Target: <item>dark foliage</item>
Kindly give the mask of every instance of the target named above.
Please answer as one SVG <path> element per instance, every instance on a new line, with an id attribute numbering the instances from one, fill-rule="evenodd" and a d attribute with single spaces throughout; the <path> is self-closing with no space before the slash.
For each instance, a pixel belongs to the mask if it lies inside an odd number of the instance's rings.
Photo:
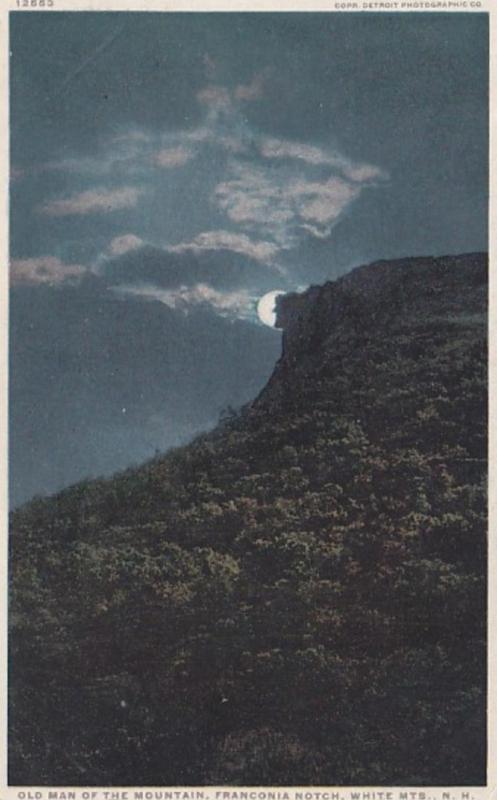
<path id="1" fill-rule="evenodd" d="M 468 256 L 375 264 L 355 271 L 342 280 L 282 300 L 278 316 L 285 329 L 283 354 L 264 393 L 239 416 L 227 414 L 218 429 L 189 445 L 108 480 L 81 483 L 48 500 L 32 502 L 13 516 L 11 538 L 11 631 L 10 782 L 20 784 L 133 785 L 210 784 L 273 784 L 464 785 L 485 783 L 486 479 L 486 257 Z"/>

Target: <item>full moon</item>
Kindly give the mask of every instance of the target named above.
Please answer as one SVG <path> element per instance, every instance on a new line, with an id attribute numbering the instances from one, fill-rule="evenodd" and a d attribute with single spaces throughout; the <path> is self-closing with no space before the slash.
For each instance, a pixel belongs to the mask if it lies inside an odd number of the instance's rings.
<path id="1" fill-rule="evenodd" d="M 267 326 L 274 327 L 276 320 L 276 314 L 275 307 L 276 297 L 286 293 L 281 290 L 273 290 L 262 297 L 259 301 L 257 307 L 257 312 L 260 320 Z"/>

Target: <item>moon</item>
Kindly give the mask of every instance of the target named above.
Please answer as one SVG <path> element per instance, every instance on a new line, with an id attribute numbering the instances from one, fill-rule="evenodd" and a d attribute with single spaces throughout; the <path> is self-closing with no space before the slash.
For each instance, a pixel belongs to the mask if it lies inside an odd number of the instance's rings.
<path id="1" fill-rule="evenodd" d="M 261 322 L 270 327 L 274 327 L 276 320 L 276 313 L 275 309 L 276 297 L 286 293 L 281 290 L 274 290 L 264 295 L 259 301 L 257 307 L 257 312 Z"/>

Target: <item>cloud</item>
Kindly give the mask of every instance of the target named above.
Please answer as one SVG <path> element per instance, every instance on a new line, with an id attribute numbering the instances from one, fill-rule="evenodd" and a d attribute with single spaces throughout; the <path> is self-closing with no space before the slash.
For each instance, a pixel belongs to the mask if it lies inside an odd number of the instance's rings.
<path id="1" fill-rule="evenodd" d="M 214 230 L 201 233 L 194 240 L 176 245 L 168 248 L 169 252 L 178 252 L 226 249 L 246 256 L 261 262 L 271 262 L 276 255 L 279 249 L 277 245 L 269 241 L 253 240 L 249 236 L 224 230 Z"/>
<path id="2" fill-rule="evenodd" d="M 51 256 L 23 259 L 16 259 L 11 262 L 10 269 L 11 284 L 23 284 L 60 283 L 68 279 L 77 278 L 88 272 L 87 268 L 77 264 L 66 264 L 61 262 L 59 258 Z"/>
<path id="3" fill-rule="evenodd" d="M 263 96 L 264 84 L 267 77 L 267 71 L 255 73 L 249 83 L 236 85 L 233 89 L 217 84 L 211 83 L 197 93 L 197 99 L 201 104 L 206 106 L 213 111 L 230 108 L 235 109 L 238 102 L 252 102 L 259 99 Z M 207 76 L 212 80 L 217 70 L 217 65 L 211 60 L 209 56 L 204 56 L 204 60 Z"/>
<path id="4" fill-rule="evenodd" d="M 150 170 L 150 157 L 157 146 L 157 137 L 148 132 L 133 129 L 121 132 L 110 137 L 103 142 L 99 151 L 95 152 L 91 155 L 69 155 L 64 158 L 47 162 L 38 166 L 36 172 L 49 172 L 53 171 L 70 173 L 77 175 L 105 178 L 110 176 L 114 178 L 134 174 L 142 174 Z"/>
<path id="5" fill-rule="evenodd" d="M 213 110 L 226 108 L 231 105 L 231 94 L 227 88 L 215 85 L 210 85 L 196 93 L 198 102 Z"/>
<path id="6" fill-rule="evenodd" d="M 371 182 L 387 178 L 380 168 L 369 164 L 355 163 L 334 151 L 313 145 L 271 137 L 262 137 L 260 144 L 260 152 L 263 157 L 269 159 L 282 159 L 299 160 L 315 166 L 323 165 L 334 169 L 346 178 L 358 183 Z"/>
<path id="7" fill-rule="evenodd" d="M 132 128 L 117 134 L 112 138 L 115 143 L 133 144 L 140 143 L 147 143 L 151 141 L 151 137 L 150 134 L 137 128 Z"/>
<path id="8" fill-rule="evenodd" d="M 106 258 L 100 260 L 98 274 L 107 286 L 135 288 L 154 287 L 160 290 L 177 292 L 181 288 L 205 285 L 223 294 L 247 291 L 258 296 L 279 286 L 290 289 L 293 285 L 284 269 L 275 262 L 251 257 L 252 250 L 247 254 L 244 242 L 234 242 L 222 231 L 214 231 L 212 240 L 202 236 L 198 242 L 186 242 L 176 247 L 162 248 L 146 244 Z"/>
<path id="9" fill-rule="evenodd" d="M 284 140 L 272 137 L 263 137 L 260 143 L 260 150 L 261 154 L 264 158 L 275 159 L 299 159 L 308 163 L 316 165 L 326 164 L 332 166 L 340 166 L 342 162 L 339 157 L 327 153 L 321 148 L 312 145 L 289 141 Z"/>
<path id="10" fill-rule="evenodd" d="M 261 160 L 231 159 L 227 169 L 229 178 L 217 183 L 212 200 L 227 216 L 232 223 L 252 234 L 272 240 L 282 249 L 292 248 L 303 231 L 318 238 L 329 236 L 333 227 L 350 204 L 359 197 L 364 188 L 376 185 L 386 177 L 379 168 L 366 164 L 355 164 L 338 154 L 316 146 L 274 138 L 262 137 L 258 143 Z M 278 169 L 273 168 L 274 161 L 284 159 L 286 163 Z"/>
<path id="11" fill-rule="evenodd" d="M 159 166 L 165 168 L 171 168 L 183 166 L 191 160 L 194 156 L 194 152 L 186 147 L 181 145 L 174 147 L 164 148 L 155 153 L 152 160 Z"/>
<path id="12" fill-rule="evenodd" d="M 258 73 L 253 78 L 249 84 L 239 84 L 234 91 L 234 97 L 238 100 L 246 102 L 250 102 L 262 98 L 265 79 L 265 73 Z"/>
<path id="13" fill-rule="evenodd" d="M 138 199 L 143 193 L 142 189 L 127 186 L 114 189 L 108 189 L 100 187 L 78 193 L 66 198 L 49 201 L 39 207 L 40 213 L 55 217 L 75 215 L 85 215 L 100 212 L 111 212 L 136 206 Z"/>
<path id="14" fill-rule="evenodd" d="M 303 179 L 289 183 L 287 188 L 288 196 L 295 199 L 298 217 L 328 227 L 337 220 L 342 212 L 360 193 L 360 188 L 345 181 L 338 177 L 332 177 L 325 181 L 310 181 Z"/>
<path id="15" fill-rule="evenodd" d="M 263 167 L 256 165 L 246 165 L 233 160 L 229 169 L 232 178 L 219 182 L 214 190 L 213 201 L 226 214 L 230 221 L 241 227 L 273 239 L 282 246 L 284 238 L 283 233 L 287 222 L 293 216 L 293 212 L 283 194 L 283 186 L 281 182 L 269 175 Z"/>
<path id="16" fill-rule="evenodd" d="M 354 165 L 350 164 L 343 168 L 343 171 L 346 176 L 357 183 L 366 183 L 386 179 L 386 175 L 378 168 L 371 165 L 363 164 Z"/>
<path id="17" fill-rule="evenodd" d="M 243 105 L 262 98 L 269 73 L 259 72 L 249 82 L 227 87 L 216 81 L 217 65 L 206 55 L 205 68 L 211 83 L 197 93 L 197 100 L 205 110 L 199 125 L 189 129 L 153 132 L 137 127 L 126 129 L 103 141 L 99 152 L 83 157 L 71 157 L 44 167 L 69 171 L 86 186 L 90 177 L 98 186 L 64 197 L 49 199 L 38 208 L 39 213 L 54 217 L 108 213 L 131 208 L 128 225 L 135 233 L 115 236 L 110 246 L 96 261 L 119 256 L 143 246 L 142 234 L 148 241 L 154 240 L 162 252 L 189 254 L 210 251 L 228 251 L 274 267 L 290 259 L 287 252 L 309 237 L 323 239 L 329 237 L 334 227 L 364 190 L 384 184 L 386 176 L 380 167 L 351 159 L 331 145 L 287 139 L 260 132 L 249 124 Z M 148 190 L 146 202 L 140 202 L 145 189 L 129 185 L 131 177 Z M 195 158 L 195 168 L 182 171 Z"/>
<path id="18" fill-rule="evenodd" d="M 217 290 L 205 283 L 198 283 L 191 286 L 183 285 L 174 289 L 164 289 L 153 285 L 131 286 L 125 286 L 115 287 L 114 291 L 127 295 L 158 300 L 173 309 L 181 311 L 186 314 L 194 307 L 209 307 L 221 316 L 241 318 L 248 317 L 252 314 L 256 297 L 252 295 L 245 289 L 224 292 Z"/>
<path id="19" fill-rule="evenodd" d="M 133 234 L 125 234 L 112 239 L 109 245 L 109 254 L 112 256 L 118 256 L 140 248 L 145 244 L 142 239 Z"/>

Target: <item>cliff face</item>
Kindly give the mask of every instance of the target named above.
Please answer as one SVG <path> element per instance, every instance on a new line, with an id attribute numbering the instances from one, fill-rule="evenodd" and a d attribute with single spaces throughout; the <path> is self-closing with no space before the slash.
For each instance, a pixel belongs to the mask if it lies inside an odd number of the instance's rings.
<path id="1" fill-rule="evenodd" d="M 403 259 L 396 261 L 381 261 L 357 268 L 340 279 L 320 287 L 314 286 L 302 293 L 282 295 L 277 298 L 277 327 L 284 328 L 293 342 L 299 333 L 305 339 L 304 331 L 313 319 L 315 330 L 320 330 L 323 340 L 343 320 L 349 318 L 351 307 L 355 307 L 357 314 L 362 314 L 362 324 L 374 327 L 378 317 L 388 320 L 398 313 L 413 318 L 431 309 L 435 314 L 464 313 L 469 309 L 481 314 L 485 307 L 487 279 L 487 254 L 476 253 L 457 256 Z M 321 316 L 316 317 L 317 310 Z"/>
<path id="2" fill-rule="evenodd" d="M 277 298 L 277 326 L 284 330 L 282 359 L 261 396 L 265 398 L 282 390 L 287 369 L 307 370 L 313 358 L 329 358 L 335 346 L 345 338 L 356 337 L 356 346 L 366 346 L 373 339 L 389 339 L 403 327 L 408 336 L 420 334 L 422 326 L 435 325 L 485 325 L 487 296 L 487 259 L 485 254 L 475 253 L 466 255 L 435 258 L 418 258 L 376 262 L 356 269 L 342 278 L 319 287 L 313 286 L 303 293 L 283 295 Z M 417 347 L 412 341 L 413 351 Z"/>
<path id="3" fill-rule="evenodd" d="M 71 784 L 476 785 L 485 781 L 486 370 L 486 256 L 476 255 L 379 263 L 358 269 L 338 281 L 279 299 L 278 322 L 284 329 L 283 353 L 265 390 L 245 412 L 190 445 L 108 480 L 80 484 L 49 500 L 34 502 L 13 515 L 11 538 L 11 630 L 10 783 Z"/>

